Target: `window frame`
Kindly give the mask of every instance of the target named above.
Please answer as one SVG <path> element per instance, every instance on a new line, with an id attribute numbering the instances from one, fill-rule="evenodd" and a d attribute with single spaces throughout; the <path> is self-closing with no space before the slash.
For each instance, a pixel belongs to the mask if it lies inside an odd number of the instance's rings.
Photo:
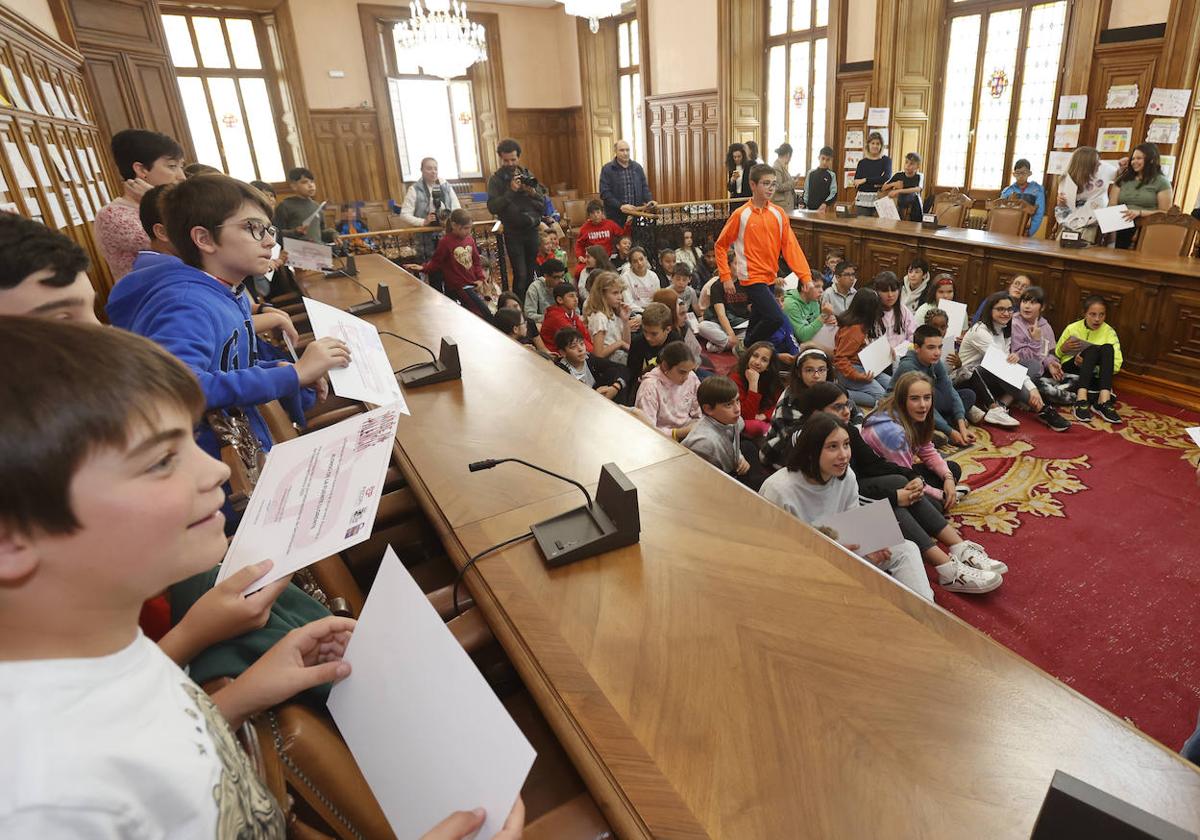
<path id="1" fill-rule="evenodd" d="M 932 127 L 938 139 L 932 159 L 925 169 L 930 175 L 930 186 L 935 193 L 957 188 L 977 200 L 997 198 L 1007 184 L 1006 179 L 999 189 L 977 188 L 971 184 L 977 147 L 976 136 L 978 128 L 979 102 L 985 70 L 984 59 L 992 13 L 1020 9 L 1022 14 L 1015 59 L 1004 159 L 1006 166 L 1011 167 L 1017 141 L 1014 130 L 1020 119 L 1021 92 L 1024 85 L 1025 54 L 1028 47 L 1030 21 L 1033 7 L 1052 4 L 1055 0 L 948 0 L 942 26 L 941 68 L 935 95 L 937 114 Z M 942 150 L 944 96 L 951 25 L 954 18 L 981 15 L 979 40 L 977 45 L 974 93 L 972 97 L 968 146 L 962 185 L 939 184 L 936 177 Z M 1057 106 L 1066 70 L 1065 61 L 1076 0 L 1061 0 L 1066 3 L 1063 35 L 1059 53 L 1046 155 L 1053 150 L 1053 130 L 1056 123 Z M 1049 177 L 1043 172 L 1043 182 Z"/>
<path id="2" fill-rule="evenodd" d="M 627 136 L 631 145 L 631 159 L 636 161 L 645 154 L 647 137 L 646 124 L 646 92 L 642 59 L 642 46 L 646 36 L 642 17 L 636 9 L 612 18 L 617 40 L 616 70 L 618 140 Z M 628 46 L 629 64 L 623 68 L 620 63 L 621 27 L 627 24 L 636 24 L 638 36 L 637 50 L 633 50 L 632 37 Z M 635 99 L 631 104 L 631 111 L 634 124 L 627 133 L 622 123 L 621 90 L 623 80 L 630 76 L 630 90 Z M 636 115 L 640 107 L 641 116 Z"/>
<path id="3" fill-rule="evenodd" d="M 263 180 L 249 125 L 245 102 L 240 83 L 240 79 L 263 79 L 266 85 L 281 162 L 285 173 L 297 165 L 293 145 L 286 140 L 292 133 L 283 116 L 288 109 L 282 98 L 281 82 L 285 77 L 276 64 L 271 32 L 266 21 L 267 14 L 252 10 L 215 7 L 195 7 L 164 4 L 159 7 L 160 26 L 165 16 L 177 16 L 186 18 L 196 67 L 176 67 L 168 47 L 167 57 L 177 78 L 176 85 L 178 90 L 178 77 L 199 78 L 203 83 L 206 95 L 206 105 L 219 154 L 221 171 L 228 171 L 226 153 L 208 84 L 209 78 L 227 78 L 235 81 L 234 87 L 246 132 L 250 156 L 259 180 Z M 230 60 L 228 68 L 204 68 L 193 18 L 220 18 L 225 48 Z M 261 67 L 257 70 L 236 68 L 228 28 L 224 21 L 229 19 L 250 20 L 253 29 Z"/>
<path id="4" fill-rule="evenodd" d="M 825 110 L 822 133 L 825 138 L 823 146 L 838 146 L 833 141 L 833 122 L 830 117 L 837 111 L 834 84 L 836 80 L 836 59 L 844 50 L 844 43 L 832 44 L 835 27 L 833 23 L 834 15 L 844 13 L 845 4 L 828 1 L 825 24 L 815 26 L 817 0 L 787 0 L 786 31 L 777 35 L 770 35 L 770 16 L 771 0 L 763 0 L 763 86 L 760 154 L 767 163 L 772 141 L 768 138 L 770 105 L 770 51 L 777 46 L 784 47 L 785 93 L 789 88 L 791 73 L 791 61 L 792 45 L 803 42 L 809 43 L 809 67 L 810 93 L 806 103 L 807 110 L 806 147 L 801 151 L 791 139 L 790 123 L 791 107 L 784 108 L 784 133 L 793 147 L 792 167 L 796 167 L 797 155 L 803 152 L 802 171 L 807 173 L 817 162 L 807 159 L 813 155 L 814 118 L 812 89 L 816 71 L 816 43 L 823 38 L 826 42 L 825 55 Z M 804 30 L 794 31 L 790 28 L 797 2 L 808 2 L 810 27 Z"/>

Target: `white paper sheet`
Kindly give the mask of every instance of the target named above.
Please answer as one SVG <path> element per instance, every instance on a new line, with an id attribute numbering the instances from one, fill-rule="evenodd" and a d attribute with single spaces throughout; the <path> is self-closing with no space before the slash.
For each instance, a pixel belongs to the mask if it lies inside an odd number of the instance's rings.
<path id="1" fill-rule="evenodd" d="M 1067 95 L 1059 97 L 1058 120 L 1082 120 L 1086 118 L 1087 105 L 1088 99 L 1087 95 Z"/>
<path id="2" fill-rule="evenodd" d="M 947 313 L 948 326 L 946 337 L 956 340 L 961 336 L 967 327 L 968 313 L 967 304 L 958 301 L 941 299 L 938 303 L 938 308 Z"/>
<path id="3" fill-rule="evenodd" d="M 858 545 L 854 552 L 860 556 L 897 545 L 905 540 L 888 500 L 877 500 L 872 503 L 855 507 L 815 524 L 826 526 L 838 534 L 837 541 L 843 545 Z"/>
<path id="4" fill-rule="evenodd" d="M 1146 113 L 1152 116 L 1161 117 L 1185 117 L 1191 94 L 1191 89 L 1170 89 L 1157 87 L 1152 90 Z"/>
<path id="5" fill-rule="evenodd" d="M 1029 371 L 1022 365 L 1007 362 L 1007 355 L 1001 350 L 993 346 L 989 348 L 985 354 L 981 364 L 982 368 L 992 373 L 1007 383 L 1017 388 L 1022 388 Z"/>
<path id="6" fill-rule="evenodd" d="M 1097 208 L 1093 211 L 1102 233 L 1109 233 L 1121 230 L 1131 229 L 1135 227 L 1134 221 L 1125 219 L 1122 214 L 1127 209 L 1126 205 L 1122 204 L 1109 207 Z"/>
<path id="7" fill-rule="evenodd" d="M 890 115 L 890 109 L 885 107 L 880 108 L 870 108 L 868 112 L 866 123 L 868 127 L 884 126 L 888 126 Z"/>
<path id="8" fill-rule="evenodd" d="M 877 212 L 879 218 L 891 220 L 900 220 L 897 206 L 894 200 L 888 196 L 875 201 L 874 206 Z"/>
<path id="9" fill-rule="evenodd" d="M 324 271 L 333 269 L 332 247 L 327 244 L 311 242 L 307 240 L 284 237 L 282 241 L 283 248 L 288 252 L 288 266 L 305 270 Z"/>
<path id="10" fill-rule="evenodd" d="M 858 121 L 864 119 L 866 110 L 866 102 L 847 102 L 846 121 Z"/>
<path id="11" fill-rule="evenodd" d="M 379 405 L 396 405 L 405 414 L 410 414 L 376 327 L 369 322 L 327 304 L 305 297 L 304 303 L 314 335 L 317 339 L 331 337 L 341 340 L 349 346 L 352 361 L 347 368 L 332 368 L 328 373 L 335 395 Z"/>
<path id="12" fill-rule="evenodd" d="M 271 256 L 271 260 L 273 261 L 277 259 L 282 251 L 282 243 L 276 242 L 272 249 Z M 275 273 L 275 268 L 264 273 L 264 278 L 270 281 Z"/>
<path id="13" fill-rule="evenodd" d="M 864 149 L 864 132 L 861 130 L 846 130 L 844 147 L 848 149 Z"/>
<path id="14" fill-rule="evenodd" d="M 217 577 L 218 583 L 247 565 L 269 558 L 275 562 L 272 570 L 245 590 L 251 592 L 323 558 L 370 538 L 401 410 L 393 404 L 352 417 L 333 425 L 272 447 Z"/>
<path id="15" fill-rule="evenodd" d="M 1108 90 L 1106 100 L 1106 109 L 1125 109 L 1137 107 L 1139 96 L 1139 87 L 1136 83 L 1129 85 L 1112 85 Z"/>
<path id="16" fill-rule="evenodd" d="M 477 837 L 490 839 L 502 828 L 537 754 L 471 660 L 389 546 L 344 656 L 353 669 L 349 677 L 332 687 L 327 706 L 397 838 L 418 838 L 454 811 L 484 807 L 488 816 Z"/>
<path id="17" fill-rule="evenodd" d="M 1189 435 L 1198 448 L 1200 445 L 1200 427 L 1191 427 L 1186 429 L 1187 434 Z"/>
<path id="18" fill-rule="evenodd" d="M 1047 169 L 1047 174 L 1056 175 L 1062 175 L 1066 173 L 1072 154 L 1071 152 L 1061 151 L 1051 151 L 1049 155 Z"/>
<path id="19" fill-rule="evenodd" d="M 838 327 L 835 325 L 824 324 L 813 337 L 812 341 L 821 347 L 831 349 L 835 347 L 836 343 L 836 335 Z"/>
<path id="20" fill-rule="evenodd" d="M 36 182 L 25 161 L 17 144 L 11 140 L 4 141 L 8 158 L 14 174 L 19 189 L 28 189 L 36 187 Z"/>
<path id="21" fill-rule="evenodd" d="M 877 375 L 885 370 L 892 362 L 892 354 L 891 347 L 885 334 L 871 342 L 862 349 L 858 355 L 859 362 L 864 371 Z"/>
<path id="22" fill-rule="evenodd" d="M 1078 145 L 1080 130 L 1080 124 L 1076 123 L 1070 123 L 1066 124 L 1060 124 L 1055 127 L 1053 147 L 1057 149 L 1075 149 Z"/>
<path id="23" fill-rule="evenodd" d="M 0 75 L 2 75 L 4 80 L 4 84 L 9 96 L 17 107 L 18 110 L 29 111 L 30 109 L 21 89 L 11 69 L 6 65 L 0 63 Z"/>

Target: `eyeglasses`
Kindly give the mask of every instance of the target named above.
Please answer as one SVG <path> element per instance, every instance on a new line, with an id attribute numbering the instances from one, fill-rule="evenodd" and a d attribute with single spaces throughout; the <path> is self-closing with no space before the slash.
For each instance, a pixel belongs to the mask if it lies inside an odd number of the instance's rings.
<path id="1" fill-rule="evenodd" d="M 802 373 L 817 376 L 825 376 L 828 371 L 827 367 L 814 368 L 802 367 Z"/>
<path id="2" fill-rule="evenodd" d="M 849 413 L 850 411 L 850 405 L 849 401 L 842 401 L 829 405 L 836 412 L 840 414 Z"/>
<path id="3" fill-rule="evenodd" d="M 1010 313 L 1014 311 L 1014 307 L 1010 306 L 998 306 L 993 308 L 993 312 L 999 312 L 1003 313 L 1005 312 Z"/>
<path id="4" fill-rule="evenodd" d="M 247 231 L 257 241 L 262 242 L 268 235 L 273 239 L 277 238 L 278 230 L 274 225 L 257 220 L 250 219 L 242 221 L 218 225 L 217 227 L 231 226 L 240 227 Z"/>

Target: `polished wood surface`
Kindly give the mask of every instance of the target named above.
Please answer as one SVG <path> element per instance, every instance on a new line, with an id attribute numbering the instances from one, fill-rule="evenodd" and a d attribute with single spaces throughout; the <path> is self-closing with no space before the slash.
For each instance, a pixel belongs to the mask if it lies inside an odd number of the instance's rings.
<path id="1" fill-rule="evenodd" d="M 643 532 L 639 544 L 551 571 L 528 541 L 484 558 L 466 578 L 474 598 L 616 831 L 624 838 L 939 837 L 1027 838 L 1051 777 L 1058 768 L 1193 831 L 1200 828 L 1200 774 L 1188 763 L 948 613 L 924 601 L 509 341 L 484 323 L 378 257 L 363 257 L 358 278 L 369 286 L 388 277 L 395 309 L 370 321 L 430 345 L 445 332 L 459 341 L 464 379 L 405 392 L 413 415 L 401 419 L 397 436 L 409 482 L 457 562 L 580 502 L 578 492 L 511 464 L 471 475 L 464 467 L 470 460 L 514 454 L 593 484 L 600 463 L 614 460 L 638 487 Z M 308 294 L 339 306 L 360 300 L 364 294 L 345 279 L 309 281 Z M 384 337 L 396 367 L 421 360 L 421 351 Z"/>
<path id="2" fill-rule="evenodd" d="M 1057 332 L 1080 317 L 1082 300 L 1093 293 L 1104 297 L 1108 305 L 1108 320 L 1120 337 L 1125 362 L 1122 377 L 1126 384 L 1186 406 L 1200 406 L 1200 261 L 1194 257 L 1161 257 L 1100 247 L 1065 249 L 1055 241 L 961 228 L 930 229 L 913 222 L 827 215 L 819 212 L 794 211 L 791 223 L 806 254 L 816 264 L 822 264 L 830 249 L 838 249 L 859 266 L 860 283 L 887 269 L 902 277 L 912 257 L 925 257 L 934 275 L 947 272 L 956 278 L 956 299 L 967 302 L 971 312 L 992 292 L 1004 289 L 1015 274 L 1025 274 L 1046 291 L 1045 315 Z"/>
<path id="3" fill-rule="evenodd" d="M 548 190 L 553 184 L 564 183 L 585 193 L 595 191 L 597 184 L 589 182 L 578 183 L 576 139 L 578 135 L 582 108 L 510 108 L 507 114 L 510 136 L 518 138 L 522 148 L 521 165 L 529 169 Z"/>
<path id="4" fill-rule="evenodd" d="M 385 143 L 392 143 L 391 137 L 380 137 L 378 119 L 375 108 L 311 110 L 312 133 L 315 139 L 315 152 L 311 159 L 311 165 L 318 177 L 321 197 L 333 204 L 354 202 L 366 199 L 378 199 L 388 195 L 383 159 Z M 398 195 L 397 200 L 402 201 L 404 196 Z"/>
<path id="5" fill-rule="evenodd" d="M 718 133 L 718 97 L 715 89 L 691 92 L 651 96 L 645 100 L 648 144 L 645 164 L 653 195 L 660 205 L 675 202 L 683 202 L 694 196 L 715 196 L 724 194 L 726 189 L 722 166 L 696 166 L 695 161 L 715 161 L 724 157 L 725 147 Z"/>

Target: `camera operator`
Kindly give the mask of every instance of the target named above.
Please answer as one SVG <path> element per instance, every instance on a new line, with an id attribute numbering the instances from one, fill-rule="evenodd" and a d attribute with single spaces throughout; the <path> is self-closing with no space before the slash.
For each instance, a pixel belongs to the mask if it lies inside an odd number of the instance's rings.
<path id="1" fill-rule="evenodd" d="M 489 211 L 502 222 L 505 249 L 512 267 L 512 290 L 522 299 L 532 277 L 539 245 L 538 231 L 545 208 L 545 192 L 532 173 L 520 166 L 521 147 L 514 139 L 504 139 L 496 146 L 501 166 L 489 179 L 487 204 Z"/>

